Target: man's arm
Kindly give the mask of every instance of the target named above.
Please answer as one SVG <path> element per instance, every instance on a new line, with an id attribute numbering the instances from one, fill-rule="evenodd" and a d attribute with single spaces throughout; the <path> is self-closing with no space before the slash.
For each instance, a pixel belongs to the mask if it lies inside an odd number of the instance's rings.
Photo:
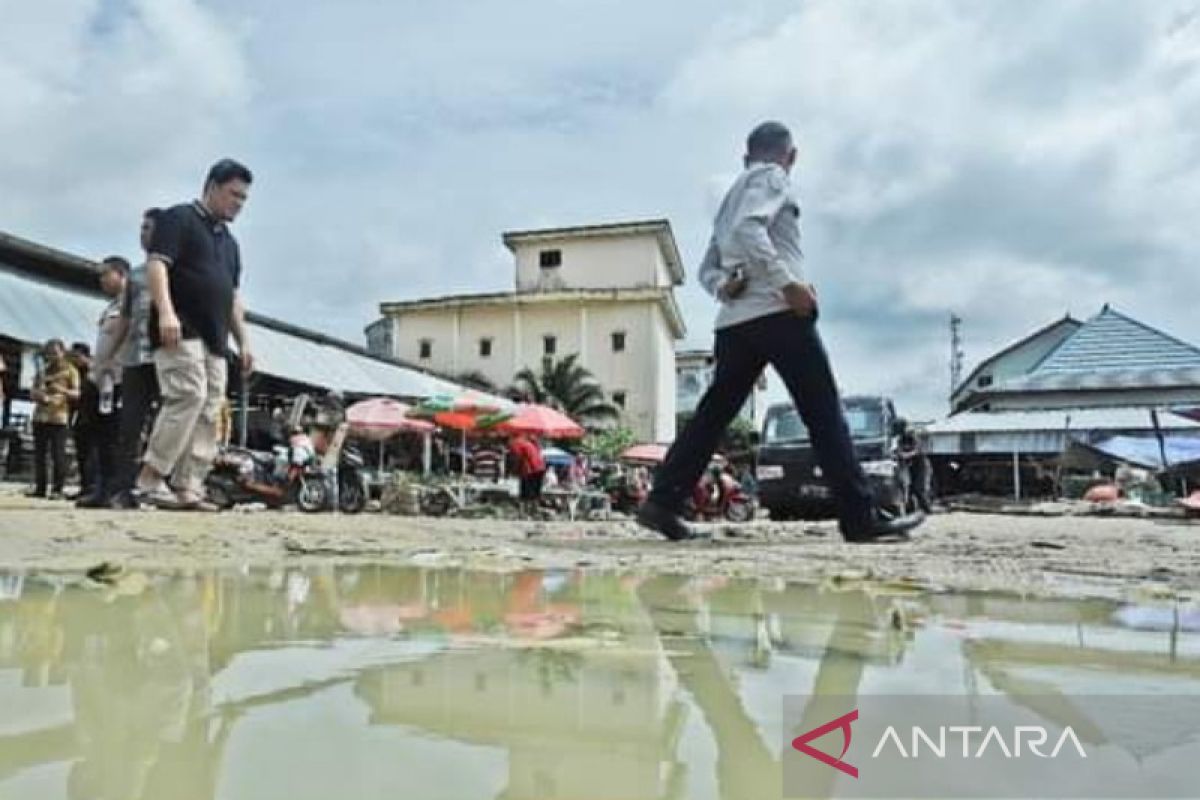
<path id="1" fill-rule="evenodd" d="M 245 322 L 245 309 L 239 291 L 235 290 L 234 294 L 231 324 L 232 331 L 238 346 L 243 375 L 253 372 L 253 357 L 250 345 L 247 326 Z"/>
<path id="2" fill-rule="evenodd" d="M 81 395 L 80 386 L 80 376 L 78 370 L 72 367 L 67 372 L 67 386 L 63 393 L 69 401 L 78 401 Z"/>
<path id="3" fill-rule="evenodd" d="M 745 287 L 745 276 L 736 274 L 732 275 L 722 267 L 719 248 L 714 237 L 710 241 L 698 273 L 698 280 L 705 290 L 715 298 L 723 302 L 735 298 L 742 293 Z"/>
<path id="4" fill-rule="evenodd" d="M 147 264 L 147 287 L 151 295 L 152 302 L 157 310 L 160 343 L 163 347 L 172 348 L 179 344 L 181 332 L 181 326 L 170 297 L 167 262 L 156 253 L 149 257 Z"/>
<path id="5" fill-rule="evenodd" d="M 114 331 L 108 347 L 97 352 L 96 361 L 105 364 L 111 363 L 122 349 L 131 327 L 129 319 L 123 315 L 104 323 L 113 326 Z"/>

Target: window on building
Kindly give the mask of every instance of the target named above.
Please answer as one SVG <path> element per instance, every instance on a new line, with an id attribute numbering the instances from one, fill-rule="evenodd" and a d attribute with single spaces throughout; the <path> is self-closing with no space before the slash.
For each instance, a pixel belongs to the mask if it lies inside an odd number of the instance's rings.
<path id="1" fill-rule="evenodd" d="M 612 393 L 612 400 L 613 404 L 622 409 L 626 409 L 627 393 L 624 391 L 616 391 Z"/>
<path id="2" fill-rule="evenodd" d="M 419 359 L 430 359 L 432 355 L 432 340 L 424 339 L 419 341 Z"/>
<path id="3" fill-rule="evenodd" d="M 557 344 L 557 338 L 553 335 L 546 335 L 543 337 L 544 351 L 544 356 L 552 356 L 556 354 Z"/>
<path id="4" fill-rule="evenodd" d="M 625 350 L 626 340 L 626 333 L 621 331 L 611 333 L 612 348 L 613 352 L 621 352 Z"/>
<path id="5" fill-rule="evenodd" d="M 481 338 L 479 341 L 479 356 L 486 359 L 492 355 L 492 350 L 493 340 L 490 338 Z"/>
<path id="6" fill-rule="evenodd" d="M 562 255 L 561 250 L 554 249 L 552 250 L 543 250 L 539 252 L 539 263 L 541 268 L 556 268 L 562 265 Z"/>
<path id="7" fill-rule="evenodd" d="M 993 382 L 993 379 L 991 375 L 984 375 L 980 376 L 977 382 L 978 387 L 983 388 L 991 386 Z"/>

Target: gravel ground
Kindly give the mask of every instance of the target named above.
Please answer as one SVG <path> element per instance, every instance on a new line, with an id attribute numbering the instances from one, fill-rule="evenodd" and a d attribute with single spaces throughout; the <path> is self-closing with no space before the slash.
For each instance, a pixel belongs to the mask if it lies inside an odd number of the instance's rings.
<path id="1" fill-rule="evenodd" d="M 75 510 L 66 503 L 25 499 L 14 486 L 0 487 L 0 570 L 78 571 L 106 562 L 130 569 L 263 565 L 302 561 L 415 563 L 500 570 L 557 567 L 815 580 L 903 581 L 938 589 L 1003 591 L 1054 596 L 1200 595 L 1200 525 L 1178 520 L 1072 516 L 1015 516 L 956 512 L 933 515 L 910 543 L 850 546 L 841 542 L 832 523 L 756 523 L 711 526 L 715 538 L 708 542 L 668 543 L 627 521 L 575 522 L 431 519 L 368 513 L 355 516 L 266 511 L 207 514 L 160 511 L 120 512 Z"/>

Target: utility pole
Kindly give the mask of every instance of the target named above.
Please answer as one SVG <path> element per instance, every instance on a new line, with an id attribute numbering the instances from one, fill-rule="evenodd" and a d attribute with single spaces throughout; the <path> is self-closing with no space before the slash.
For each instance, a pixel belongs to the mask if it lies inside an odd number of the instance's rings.
<path id="1" fill-rule="evenodd" d="M 963 319 L 953 312 L 950 312 L 950 323 L 951 348 L 950 357 L 950 383 L 949 396 L 952 397 L 955 390 L 960 384 L 962 377 L 964 354 L 962 346 L 961 325 Z"/>

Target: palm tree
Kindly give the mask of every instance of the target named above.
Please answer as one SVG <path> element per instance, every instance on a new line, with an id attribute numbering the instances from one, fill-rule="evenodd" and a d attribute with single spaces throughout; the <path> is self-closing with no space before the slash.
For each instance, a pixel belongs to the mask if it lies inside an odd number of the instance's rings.
<path id="1" fill-rule="evenodd" d="M 526 401 L 554 407 L 589 428 L 602 427 L 619 419 L 620 413 L 616 406 L 606 400 L 604 391 L 590 371 L 577 363 L 578 354 L 571 354 L 556 362 L 547 357 L 543 362 L 540 374 L 527 367 L 516 374 L 511 391 Z"/>

